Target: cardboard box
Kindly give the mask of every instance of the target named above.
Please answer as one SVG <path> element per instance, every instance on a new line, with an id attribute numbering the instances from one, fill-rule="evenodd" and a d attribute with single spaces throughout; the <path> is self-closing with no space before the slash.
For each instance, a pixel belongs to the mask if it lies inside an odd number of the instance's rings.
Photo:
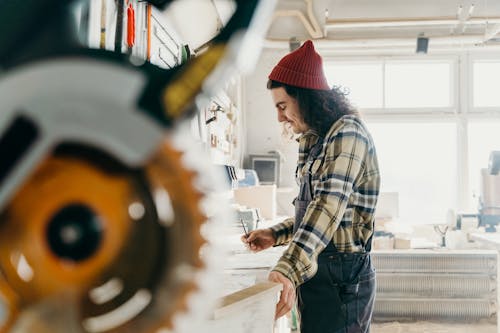
<path id="1" fill-rule="evenodd" d="M 276 185 L 259 185 L 257 186 L 243 187 L 234 189 L 234 199 L 238 204 L 246 206 L 252 208 L 257 208 L 264 219 L 276 219 Z"/>
<path id="2" fill-rule="evenodd" d="M 411 243 L 411 239 L 409 238 L 396 237 L 394 243 L 394 248 L 397 249 L 410 249 L 412 244 Z"/>

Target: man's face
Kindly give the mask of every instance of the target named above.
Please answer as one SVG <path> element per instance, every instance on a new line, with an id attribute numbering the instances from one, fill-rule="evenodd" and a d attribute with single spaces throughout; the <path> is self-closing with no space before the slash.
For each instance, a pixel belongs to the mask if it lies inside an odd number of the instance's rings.
<path id="1" fill-rule="evenodd" d="M 306 132 L 308 128 L 299 112 L 299 107 L 296 99 L 287 94 L 285 88 L 281 87 L 271 89 L 272 96 L 278 115 L 278 122 L 285 122 L 289 124 L 295 134 L 300 134 Z"/>

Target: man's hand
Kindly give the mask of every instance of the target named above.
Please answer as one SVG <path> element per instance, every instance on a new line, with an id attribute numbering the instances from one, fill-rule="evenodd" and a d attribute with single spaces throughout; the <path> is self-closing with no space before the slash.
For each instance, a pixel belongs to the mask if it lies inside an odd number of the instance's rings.
<path id="1" fill-rule="evenodd" d="M 279 301 L 276 307 L 275 320 L 289 312 L 293 307 L 295 302 L 296 294 L 295 287 L 293 283 L 286 277 L 282 274 L 276 271 L 271 271 L 268 277 L 269 281 L 283 284 L 283 289 L 281 293 Z"/>
<path id="2" fill-rule="evenodd" d="M 252 251 L 257 252 L 268 248 L 274 245 L 276 241 L 273 234 L 272 230 L 268 228 L 269 229 L 261 229 L 255 230 L 251 232 L 247 235 L 243 235 L 241 238 L 242 242 L 246 244 Z"/>

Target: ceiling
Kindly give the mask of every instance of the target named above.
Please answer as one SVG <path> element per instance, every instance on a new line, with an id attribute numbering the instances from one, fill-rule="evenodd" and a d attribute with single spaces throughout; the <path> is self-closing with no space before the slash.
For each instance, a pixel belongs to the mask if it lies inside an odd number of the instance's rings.
<path id="1" fill-rule="evenodd" d="M 228 21 L 236 8 L 234 1 L 230 0 L 178 0 L 172 2 L 163 12 L 163 14 L 176 30 L 177 32 L 193 50 L 200 48 L 207 42 L 213 38 Z"/>
<path id="2" fill-rule="evenodd" d="M 270 47 L 283 45 L 292 37 L 302 40 L 313 38 L 320 47 L 334 49 L 362 50 L 396 48 L 411 48 L 415 50 L 416 38 L 420 35 L 429 39 L 429 50 L 446 49 L 460 47 L 467 48 L 500 47 L 500 0 L 375 0 L 279 0 L 268 31 L 266 45 Z"/>
<path id="3" fill-rule="evenodd" d="M 289 48 L 289 41 L 293 36 L 300 41 L 313 38 L 317 47 L 336 52 L 372 52 L 393 50 L 397 52 L 406 51 L 415 52 L 416 37 L 422 36 L 428 39 L 428 52 L 461 48 L 500 48 L 500 0 L 317 0 L 278 0 L 265 40 L 264 47 L 271 48 Z M 235 8 L 234 0 L 183 0 L 174 2 L 164 13 L 174 24 L 180 34 L 194 50 L 215 36 L 222 24 L 226 23 Z"/>

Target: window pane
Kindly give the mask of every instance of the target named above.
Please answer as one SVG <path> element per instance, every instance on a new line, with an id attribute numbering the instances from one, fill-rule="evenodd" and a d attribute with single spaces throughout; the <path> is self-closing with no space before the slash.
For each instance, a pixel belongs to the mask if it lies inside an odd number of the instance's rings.
<path id="1" fill-rule="evenodd" d="M 477 120 L 469 123 L 468 133 L 469 139 L 468 153 L 469 157 L 469 177 L 471 193 L 473 197 L 473 207 L 470 208 L 474 211 L 477 211 L 478 207 L 478 197 L 480 194 L 480 168 L 488 168 L 490 152 L 494 150 L 500 150 L 500 121 L 488 120 L 481 121 Z"/>
<path id="2" fill-rule="evenodd" d="M 456 127 L 455 123 L 432 123 L 369 123 L 368 125 L 375 141 L 381 173 L 381 192 L 399 192 L 399 216 L 401 222 L 422 223 L 443 223 L 446 219 L 446 214 L 449 209 L 455 209 L 456 204 Z"/>
<path id="3" fill-rule="evenodd" d="M 386 86 L 385 97 L 386 108 L 408 108 L 431 107 L 451 107 L 450 88 L 451 83 L 450 74 L 450 63 L 387 63 L 385 70 L 385 82 Z"/>
<path id="4" fill-rule="evenodd" d="M 500 95 L 498 92 L 498 88 L 500 81 L 500 62 L 477 62 L 473 64 L 473 107 L 489 107 L 500 106 Z"/>
<path id="5" fill-rule="evenodd" d="M 358 108 L 382 108 L 382 64 L 351 64 L 326 64 L 325 71 L 330 86 L 340 86 L 346 89 L 349 93 L 347 97 Z"/>

